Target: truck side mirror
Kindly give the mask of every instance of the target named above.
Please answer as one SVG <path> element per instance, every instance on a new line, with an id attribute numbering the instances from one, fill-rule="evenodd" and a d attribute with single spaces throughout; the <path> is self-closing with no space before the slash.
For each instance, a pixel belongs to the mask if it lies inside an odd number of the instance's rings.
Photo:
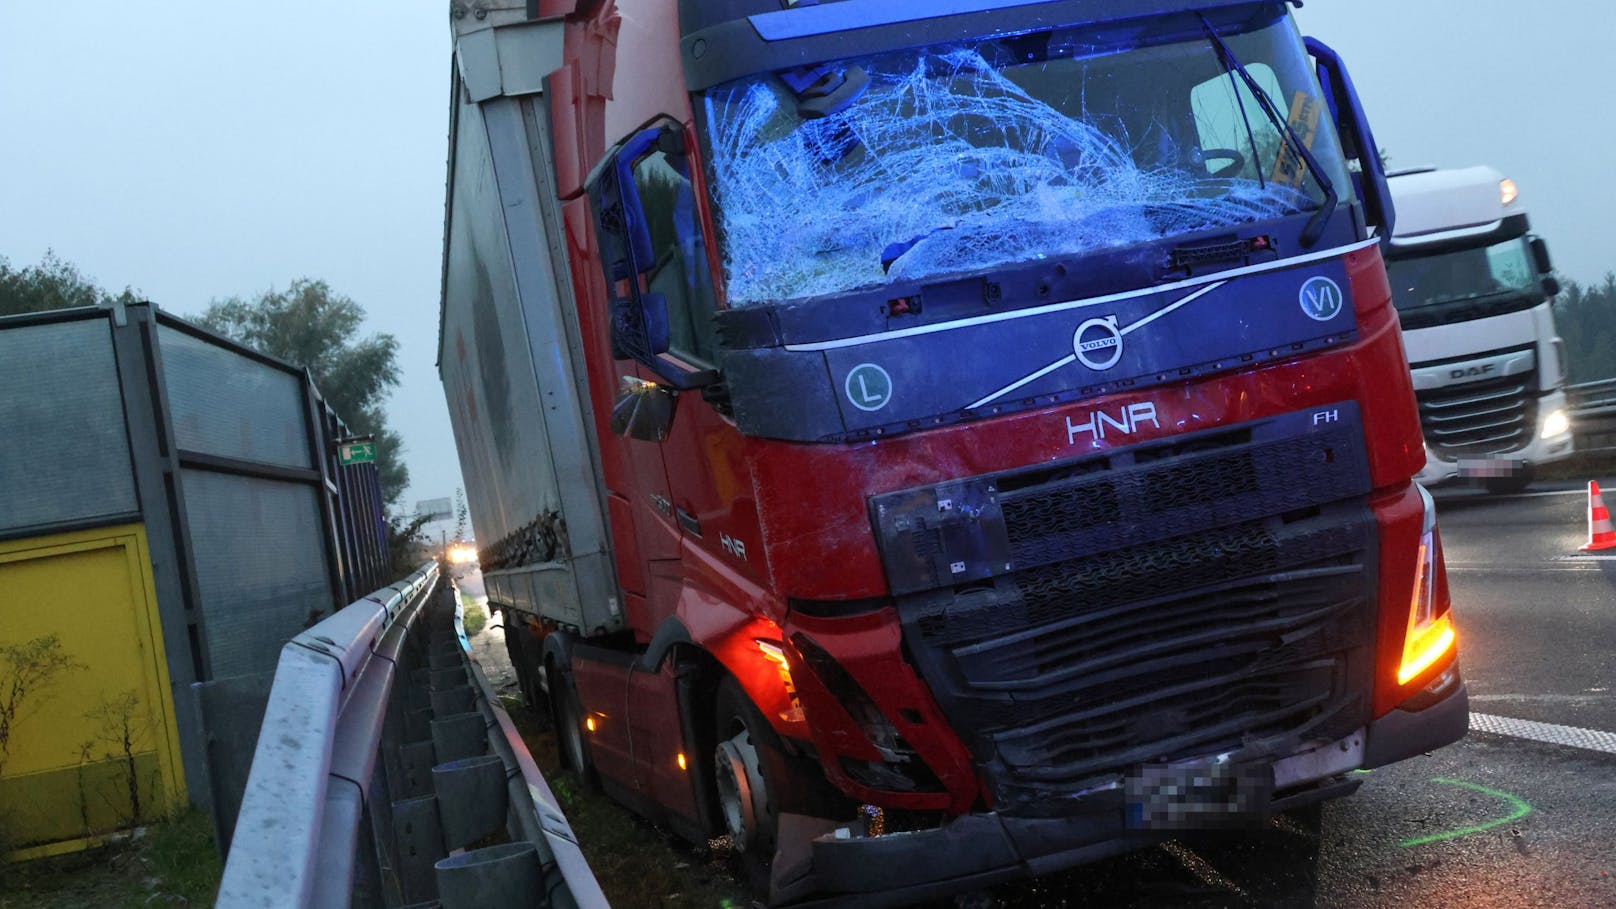
<path id="1" fill-rule="evenodd" d="M 648 220 L 634 179 L 633 165 L 648 152 L 655 149 L 663 131 L 653 128 L 644 130 L 632 137 L 618 153 L 613 164 L 616 186 L 621 206 L 621 225 L 633 263 L 632 268 L 635 273 L 643 273 L 654 266 L 654 255 Z"/>
<path id="2" fill-rule="evenodd" d="M 1549 275 L 1554 271 L 1547 243 L 1543 238 L 1534 236 L 1530 238 L 1529 244 L 1537 270 L 1542 275 Z"/>
<path id="3" fill-rule="evenodd" d="M 1337 53 L 1317 39 L 1305 38 L 1305 46 L 1317 65 L 1319 80 L 1343 143 L 1355 148 L 1361 171 L 1356 177 L 1369 224 L 1379 227 L 1383 244 L 1389 243 L 1395 228 L 1395 210 L 1383 161 L 1358 95 L 1343 62 Z"/>
<path id="4" fill-rule="evenodd" d="M 676 399 L 674 393 L 656 383 L 624 375 L 621 380 L 619 394 L 613 405 L 609 428 L 615 434 L 642 441 L 662 442 L 666 439 L 672 425 Z"/>
<path id="5" fill-rule="evenodd" d="M 633 296 L 616 298 L 611 301 L 611 343 L 615 359 L 635 359 L 650 365 L 655 358 L 669 349 L 670 333 L 666 301 L 661 293 L 647 292 Z"/>

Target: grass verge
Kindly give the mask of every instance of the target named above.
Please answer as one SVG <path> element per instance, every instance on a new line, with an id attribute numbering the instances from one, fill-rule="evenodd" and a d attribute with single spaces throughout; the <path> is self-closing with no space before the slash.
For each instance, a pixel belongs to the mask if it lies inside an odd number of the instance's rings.
<path id="1" fill-rule="evenodd" d="M 487 612 L 475 599 L 466 594 L 462 593 L 462 622 L 465 633 L 468 637 L 481 632 L 486 625 L 488 619 Z"/>
<path id="2" fill-rule="evenodd" d="M 561 769 L 555 739 L 548 718 L 510 698 L 504 703 L 555 795 L 613 909 L 672 909 L 676 907 L 736 909 L 753 905 L 747 890 L 736 881 L 727 851 L 720 848 L 698 849 L 639 818 L 598 791 L 584 786 L 575 775 Z"/>
<path id="3" fill-rule="evenodd" d="M 0 867 L 0 909 L 80 909 L 91 905 L 103 909 L 139 909 L 158 906 L 208 906 L 214 901 L 223 868 L 216 848 L 210 819 L 203 811 L 192 809 L 170 820 L 147 827 L 139 838 L 83 852 Z"/>

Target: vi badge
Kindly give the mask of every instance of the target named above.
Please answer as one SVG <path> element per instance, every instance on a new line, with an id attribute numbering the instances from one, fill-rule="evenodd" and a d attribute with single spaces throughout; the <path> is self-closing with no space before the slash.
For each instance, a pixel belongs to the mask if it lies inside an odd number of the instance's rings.
<path id="1" fill-rule="evenodd" d="M 1306 281 L 1302 286 L 1299 297 L 1300 306 L 1305 314 L 1316 321 L 1324 322 L 1332 320 L 1341 312 L 1344 302 L 1344 295 L 1340 287 L 1333 279 L 1323 276 L 1314 276 Z"/>

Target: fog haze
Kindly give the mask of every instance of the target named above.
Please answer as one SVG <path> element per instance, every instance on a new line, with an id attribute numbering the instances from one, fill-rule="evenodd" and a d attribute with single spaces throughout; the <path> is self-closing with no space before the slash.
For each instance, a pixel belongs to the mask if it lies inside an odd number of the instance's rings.
<path id="1" fill-rule="evenodd" d="M 0 253 L 18 267 L 37 262 L 49 247 L 112 290 L 131 285 L 171 312 L 195 316 L 214 298 L 251 295 L 305 276 L 323 279 L 369 311 L 368 329 L 398 336 L 403 380 L 389 404 L 392 423 L 404 439 L 412 483 L 402 502 L 452 495 L 461 481 L 435 360 L 449 74 L 447 3 L 431 2 L 127 3 L 93 0 L 85 3 L 5 3 L 0 23 Z M 1604 112 L 1616 19 L 1608 5 L 1582 0 L 1530 5 L 1493 0 L 1312 0 L 1297 14 L 1304 28 L 1344 54 L 1393 166 L 1492 164 L 1514 178 L 1563 275 L 1586 283 L 1616 266 L 1606 215 L 1616 202 L 1610 117 Z"/>

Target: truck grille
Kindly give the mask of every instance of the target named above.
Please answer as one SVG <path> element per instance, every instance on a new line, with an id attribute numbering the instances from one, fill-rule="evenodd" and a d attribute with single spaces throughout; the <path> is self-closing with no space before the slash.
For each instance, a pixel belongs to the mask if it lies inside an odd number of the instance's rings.
<path id="1" fill-rule="evenodd" d="M 1305 740 L 1339 738 L 1367 720 L 1376 546 L 1361 431 L 1353 409 L 1351 420 L 1319 429 L 1295 417 L 1165 444 L 1147 445 L 1039 470 L 979 478 L 999 511 L 984 525 L 1003 539 L 982 549 L 1009 556 L 991 576 L 899 596 L 906 646 L 950 719 L 972 749 L 1002 811 L 1060 814 L 1063 796 L 1115 780 L 1137 765 L 1243 750 L 1254 756 L 1287 753 Z M 901 561 L 890 535 L 882 552 Z M 933 543 L 961 538 L 957 527 Z M 949 501 L 972 500 L 950 489 Z"/>
<path id="2" fill-rule="evenodd" d="M 1536 424 L 1536 402 L 1530 391 L 1531 373 L 1417 392 L 1423 434 L 1428 445 L 1437 452 L 1451 457 L 1508 453 L 1526 447 Z"/>

